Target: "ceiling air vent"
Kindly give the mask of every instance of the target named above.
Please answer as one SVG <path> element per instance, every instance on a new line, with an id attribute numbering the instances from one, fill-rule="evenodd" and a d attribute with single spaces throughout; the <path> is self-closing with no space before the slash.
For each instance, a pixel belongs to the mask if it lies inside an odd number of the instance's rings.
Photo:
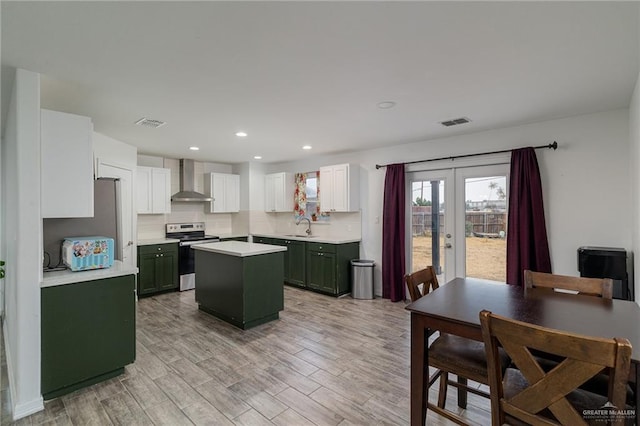
<path id="1" fill-rule="evenodd" d="M 465 117 L 460 117 L 462 118 L 453 119 L 441 122 L 439 123 L 446 127 L 449 127 L 462 124 L 469 123 L 471 120 Z"/>
<path id="2" fill-rule="evenodd" d="M 138 120 L 135 124 L 146 127 L 157 128 L 158 128 L 166 124 L 166 122 L 145 118 L 141 118 L 143 119 Z"/>

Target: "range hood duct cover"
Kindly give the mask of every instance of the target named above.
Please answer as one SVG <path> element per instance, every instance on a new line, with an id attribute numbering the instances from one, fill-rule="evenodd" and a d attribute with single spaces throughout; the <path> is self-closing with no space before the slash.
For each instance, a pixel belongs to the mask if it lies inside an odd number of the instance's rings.
<path id="1" fill-rule="evenodd" d="M 213 199 L 201 193 L 195 192 L 195 179 L 196 181 L 194 162 L 193 160 L 181 159 L 180 162 L 180 191 L 175 194 L 171 197 L 171 202 L 211 202 Z"/>

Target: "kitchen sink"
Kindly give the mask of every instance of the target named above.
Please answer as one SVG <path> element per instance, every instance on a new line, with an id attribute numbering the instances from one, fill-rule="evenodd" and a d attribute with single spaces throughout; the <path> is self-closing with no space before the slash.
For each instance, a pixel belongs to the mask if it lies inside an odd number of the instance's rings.
<path id="1" fill-rule="evenodd" d="M 290 237 L 307 238 L 314 238 L 317 236 L 302 234 L 285 234 L 284 236 Z"/>

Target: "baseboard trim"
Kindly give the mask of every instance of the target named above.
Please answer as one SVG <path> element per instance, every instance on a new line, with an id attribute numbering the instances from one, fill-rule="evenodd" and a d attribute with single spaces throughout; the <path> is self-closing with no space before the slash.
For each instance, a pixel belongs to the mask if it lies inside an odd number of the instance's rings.
<path id="1" fill-rule="evenodd" d="M 11 356 L 11 352 L 8 345 L 7 336 L 6 321 L 2 320 L 4 348 L 7 365 L 7 370 L 9 382 L 10 400 L 11 398 L 10 406 L 13 422 L 40 411 L 44 410 L 44 401 L 42 396 L 26 403 L 18 404 L 13 405 L 16 400 L 15 389 L 15 379 L 13 376 L 13 372 Z"/>
<path id="2" fill-rule="evenodd" d="M 40 397 L 36 399 L 22 404 L 17 405 L 13 407 L 13 421 L 16 421 L 20 419 L 41 411 L 44 410 L 44 404 L 43 399 L 44 398 Z"/>

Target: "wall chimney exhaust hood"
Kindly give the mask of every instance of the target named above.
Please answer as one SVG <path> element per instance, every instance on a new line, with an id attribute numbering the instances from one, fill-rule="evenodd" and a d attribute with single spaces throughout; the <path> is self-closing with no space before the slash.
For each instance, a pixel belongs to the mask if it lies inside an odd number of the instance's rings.
<path id="1" fill-rule="evenodd" d="M 195 191 L 195 182 L 196 180 L 194 162 L 193 160 L 181 159 L 180 162 L 180 191 L 170 197 L 172 202 L 211 202 L 213 199 L 205 195 Z"/>

